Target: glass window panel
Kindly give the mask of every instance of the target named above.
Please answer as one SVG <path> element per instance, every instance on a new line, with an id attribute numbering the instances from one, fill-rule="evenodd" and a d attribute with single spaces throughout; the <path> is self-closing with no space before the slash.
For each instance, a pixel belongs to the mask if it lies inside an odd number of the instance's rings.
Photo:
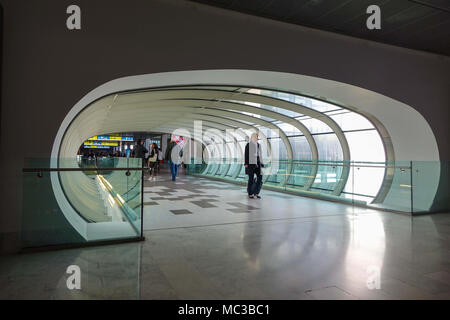
<path id="1" fill-rule="evenodd" d="M 287 184 L 289 186 L 294 186 L 302 188 L 309 184 L 309 183 L 313 177 L 312 176 L 312 172 L 313 166 L 310 164 L 303 162 L 293 162 L 292 172 L 289 177 Z"/>
<path id="2" fill-rule="evenodd" d="M 236 149 L 238 145 L 233 142 L 227 142 L 226 145 L 227 145 L 226 152 L 226 156 L 227 160 L 230 160 L 238 157 L 239 153 L 240 152 Z"/>
<path id="3" fill-rule="evenodd" d="M 243 165 L 235 163 L 231 163 L 229 168 L 226 174 L 226 177 L 232 177 L 236 171 L 238 167 L 240 167 Z"/>
<path id="4" fill-rule="evenodd" d="M 326 124 L 324 122 L 317 119 L 309 118 L 310 119 L 302 120 L 298 120 L 306 126 L 311 133 L 322 133 L 333 132 L 333 130 Z"/>
<path id="5" fill-rule="evenodd" d="M 273 106 L 250 102 L 237 100 L 225 100 L 227 101 L 236 103 L 245 104 L 255 107 L 264 109 L 269 111 L 273 111 L 277 113 L 283 114 L 292 117 L 298 117 L 303 115 L 300 113 Z M 271 96 L 273 95 L 266 94 L 266 96 L 277 98 L 276 96 Z M 269 119 L 269 122 L 271 118 L 264 117 L 265 119 Z"/>
<path id="6" fill-rule="evenodd" d="M 343 113 L 329 116 L 340 126 L 340 127 L 343 131 L 352 130 L 369 129 L 373 128 L 373 126 L 369 120 L 362 116 L 353 112 L 345 112 L 347 113 Z"/>
<path id="7" fill-rule="evenodd" d="M 244 159 L 243 160 L 245 150 L 245 146 L 247 142 L 245 141 L 239 141 L 239 144 L 241 148 L 242 152 L 242 163 Z"/>
<path id="8" fill-rule="evenodd" d="M 269 160 L 267 160 L 270 156 L 268 149 L 267 142 L 270 142 L 270 140 L 265 141 L 265 140 L 260 139 L 259 142 L 261 147 L 261 151 L 263 159 L 263 163 L 264 161 L 265 163 Z"/>
<path id="9" fill-rule="evenodd" d="M 340 108 L 332 104 L 330 104 L 326 102 L 310 98 L 308 98 L 312 101 L 311 108 L 312 108 L 318 111 L 323 112 L 339 109 L 341 109 Z"/>
<path id="10" fill-rule="evenodd" d="M 242 165 L 240 166 L 241 168 L 237 179 L 239 180 L 243 180 L 247 178 L 247 176 L 245 174 L 245 167 Z"/>
<path id="11" fill-rule="evenodd" d="M 264 90 L 260 90 L 260 94 L 271 97 L 291 102 L 294 102 L 295 100 L 294 96 L 290 94 L 279 92 Z M 292 117 L 297 117 L 302 115 L 301 113 L 272 106 L 265 105 L 261 105 L 261 107 L 265 109 L 270 110 Z"/>
<path id="12" fill-rule="evenodd" d="M 218 144 L 220 159 L 222 159 L 222 160 L 227 157 L 228 151 L 225 143 L 220 143 L 222 144 Z"/>
<path id="13" fill-rule="evenodd" d="M 352 161 L 385 162 L 385 153 L 383 143 L 376 129 L 368 131 L 352 132 L 345 133 L 345 135 L 349 145 L 351 156 Z"/>
<path id="14" fill-rule="evenodd" d="M 267 182 L 269 184 L 276 185 L 280 183 L 283 179 L 286 173 L 286 169 L 287 165 L 286 161 L 274 161 L 269 165 L 271 166 L 270 171 L 270 172 L 274 174 L 270 174 L 268 179 Z"/>
<path id="15" fill-rule="evenodd" d="M 294 98 L 295 103 L 297 103 L 302 105 L 320 112 L 326 112 L 328 111 L 340 109 L 340 108 L 336 106 L 322 101 L 307 97 L 299 96 L 295 96 L 295 100 Z"/>
<path id="16" fill-rule="evenodd" d="M 379 190 L 383 181 L 385 170 L 385 168 L 362 166 L 358 167 L 357 165 L 354 167 L 352 167 L 344 191 L 353 194 L 375 197 Z"/>
<path id="17" fill-rule="evenodd" d="M 293 158 L 296 160 L 312 160 L 312 155 L 310 147 L 308 142 L 304 136 L 300 136 L 302 137 L 293 137 L 289 138 L 293 151 Z"/>
<path id="18" fill-rule="evenodd" d="M 330 192 L 334 190 L 336 187 L 342 174 L 343 166 L 338 164 L 334 166 L 330 165 L 318 165 L 318 169 L 312 188 L 315 188 Z"/>
<path id="19" fill-rule="evenodd" d="M 287 152 L 286 147 L 284 143 L 281 139 L 282 138 L 272 138 L 274 139 L 269 139 L 270 145 L 271 143 L 272 153 L 273 159 L 277 160 L 278 159 L 287 159 Z"/>
<path id="20" fill-rule="evenodd" d="M 276 125 L 288 136 L 297 135 L 303 134 L 302 133 L 302 132 L 294 126 L 290 124 L 286 123 L 280 123 Z"/>
<path id="21" fill-rule="evenodd" d="M 267 128 L 268 127 L 257 126 L 258 129 L 268 138 L 275 138 L 279 137 L 279 130 L 275 130 Z M 260 138 L 262 138 L 261 136 Z"/>
<path id="22" fill-rule="evenodd" d="M 306 107 L 322 112 L 334 110 L 341 108 L 326 102 L 311 98 L 293 94 L 281 92 L 272 91 L 268 90 L 261 90 L 260 94 L 268 96 L 299 104 Z"/>
<path id="23" fill-rule="evenodd" d="M 335 134 L 325 134 L 321 135 L 317 135 L 313 136 L 316 142 L 318 150 L 319 158 L 320 161 L 343 161 L 343 156 L 342 149 L 339 140 Z"/>
<path id="24" fill-rule="evenodd" d="M 262 105 L 261 106 L 261 107 L 267 110 L 273 111 L 290 117 L 298 117 L 303 115 L 303 114 L 289 110 L 272 106 Z"/>

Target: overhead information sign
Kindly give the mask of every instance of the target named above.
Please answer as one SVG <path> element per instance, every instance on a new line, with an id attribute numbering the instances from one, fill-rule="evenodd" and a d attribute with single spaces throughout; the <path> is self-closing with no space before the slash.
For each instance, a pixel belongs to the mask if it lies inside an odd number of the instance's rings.
<path id="1" fill-rule="evenodd" d="M 112 147 L 113 146 L 103 145 L 85 145 L 84 148 L 103 149 L 108 149 Z"/>
<path id="2" fill-rule="evenodd" d="M 109 135 L 106 135 L 102 136 L 94 136 L 88 139 L 89 140 L 105 140 L 122 141 L 134 141 L 133 136 L 119 136 Z"/>
<path id="3" fill-rule="evenodd" d="M 111 146 L 117 146 L 119 145 L 118 142 L 99 141 L 98 141 L 85 141 L 83 146 L 94 145 Z"/>

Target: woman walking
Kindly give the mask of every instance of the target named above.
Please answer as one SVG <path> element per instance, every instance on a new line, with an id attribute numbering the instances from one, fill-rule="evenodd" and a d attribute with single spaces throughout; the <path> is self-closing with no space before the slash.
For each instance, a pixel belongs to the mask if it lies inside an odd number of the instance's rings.
<path id="1" fill-rule="evenodd" d="M 259 194 L 262 187 L 262 179 L 261 168 L 265 167 L 262 161 L 262 154 L 260 145 L 258 142 L 258 133 L 252 133 L 250 142 L 247 143 L 245 147 L 245 160 L 244 164 L 245 168 L 245 171 L 248 176 L 248 182 L 247 191 L 249 199 L 255 197 L 259 199 L 262 197 Z M 254 177 L 256 174 L 256 182 Z"/>
<path id="2" fill-rule="evenodd" d="M 158 154 L 159 150 L 157 145 L 155 144 L 157 143 L 152 143 L 151 148 L 150 155 L 148 161 L 148 165 L 150 169 L 150 173 L 151 175 L 150 180 L 156 180 L 155 174 L 156 170 L 157 163 L 158 159 Z"/>

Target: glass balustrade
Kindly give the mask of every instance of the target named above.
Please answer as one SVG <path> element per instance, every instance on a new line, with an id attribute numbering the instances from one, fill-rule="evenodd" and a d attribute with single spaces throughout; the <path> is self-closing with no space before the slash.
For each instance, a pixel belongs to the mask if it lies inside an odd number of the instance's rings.
<path id="1" fill-rule="evenodd" d="M 130 239 L 142 239 L 143 181 L 142 159 L 130 158 L 109 158 L 83 161 L 75 159 L 26 159 L 22 178 L 23 194 L 22 243 L 23 248 L 53 245 L 84 244 L 93 242 Z M 387 210 L 415 214 L 449 211 L 449 161 L 436 162 L 426 161 L 369 162 L 337 161 L 291 160 L 284 159 L 273 161 L 266 161 L 263 170 L 263 188 L 304 196 L 347 203 L 353 206 Z M 192 159 L 190 163 L 186 163 L 186 174 L 226 181 L 243 185 L 243 193 L 248 180 L 241 158 L 226 159 L 218 158 L 205 163 L 198 159 Z"/>
<path id="2" fill-rule="evenodd" d="M 55 159 L 51 161 L 47 159 L 27 159 L 23 174 L 23 207 L 22 230 L 22 248 L 55 245 L 82 244 L 92 242 L 142 238 L 142 160 L 134 158 L 106 158 L 92 161 L 80 161 L 76 159 Z M 50 163 L 58 165 L 50 168 Z"/>
<path id="3" fill-rule="evenodd" d="M 377 162 L 335 161 L 293 160 L 282 159 L 278 160 L 266 161 L 263 171 L 263 188 L 322 199 L 342 202 L 356 206 L 414 214 L 436 212 L 442 212 L 450 210 L 449 199 L 449 161 L 411 161 Z M 187 173 L 200 176 L 209 177 L 246 185 L 247 179 L 242 159 L 234 159 L 230 160 L 216 159 L 209 159 L 208 163 L 198 164 L 187 164 Z"/>

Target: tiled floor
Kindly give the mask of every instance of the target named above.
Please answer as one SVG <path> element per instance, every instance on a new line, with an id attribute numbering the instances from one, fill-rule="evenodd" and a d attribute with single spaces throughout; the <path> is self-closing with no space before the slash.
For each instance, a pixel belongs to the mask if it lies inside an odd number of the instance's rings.
<path id="1" fill-rule="evenodd" d="M 144 185 L 144 203 L 149 204 L 144 207 L 144 230 L 151 230 L 184 227 L 203 226 L 227 223 L 239 223 L 253 221 L 284 219 L 289 219 L 335 215 L 374 213 L 378 211 L 361 208 L 353 208 L 349 205 L 317 200 L 272 191 L 262 190 L 262 199 L 248 199 L 245 186 L 232 184 L 224 182 L 180 174 L 176 182 L 171 181 L 169 174 L 162 172 L 155 181 L 147 179 Z M 175 216 L 178 210 L 188 210 L 193 214 L 182 217 Z"/>
<path id="2" fill-rule="evenodd" d="M 404 215 L 353 208 L 345 205 L 265 191 L 261 200 L 247 199 L 243 187 L 214 181 L 180 177 L 175 184 L 166 175 L 155 182 L 145 182 L 145 209 L 146 242 L 7 256 L 0 259 L 0 298 L 77 299 L 95 298 L 158 299 L 450 299 L 450 214 L 439 214 L 412 218 Z M 81 268 L 81 290 L 68 290 L 66 268 L 74 263 Z"/>

